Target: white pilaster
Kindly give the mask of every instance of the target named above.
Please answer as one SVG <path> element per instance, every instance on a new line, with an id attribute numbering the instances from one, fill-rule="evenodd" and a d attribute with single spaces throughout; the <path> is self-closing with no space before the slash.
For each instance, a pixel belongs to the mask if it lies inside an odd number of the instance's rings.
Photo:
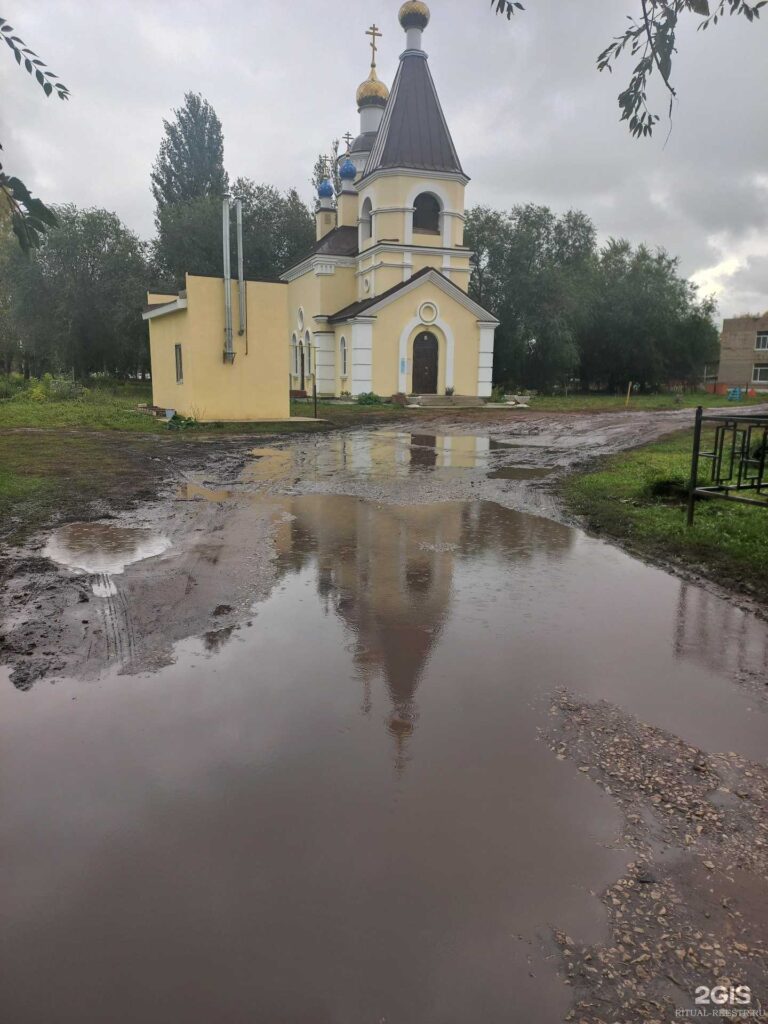
<path id="1" fill-rule="evenodd" d="M 314 341 L 315 374 L 318 394 L 324 396 L 336 396 L 336 388 L 335 334 L 331 332 L 314 332 Z"/>
<path id="2" fill-rule="evenodd" d="M 492 326 L 480 326 L 478 378 L 478 397 L 491 397 L 492 387 L 493 363 L 496 327 Z"/>
<path id="3" fill-rule="evenodd" d="M 352 371 L 351 394 L 355 397 L 372 391 L 372 349 L 373 325 L 369 323 L 352 323 L 351 346 Z"/>

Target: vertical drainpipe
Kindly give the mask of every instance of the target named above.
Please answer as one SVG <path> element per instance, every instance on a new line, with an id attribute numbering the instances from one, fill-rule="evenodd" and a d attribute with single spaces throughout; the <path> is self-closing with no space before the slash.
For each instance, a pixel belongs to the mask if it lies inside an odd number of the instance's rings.
<path id="1" fill-rule="evenodd" d="M 223 234 L 223 260 L 225 315 L 225 338 L 224 361 L 228 363 L 234 362 L 231 280 L 230 223 L 230 200 L 226 196 L 223 200 L 222 218 Z"/>
<path id="2" fill-rule="evenodd" d="M 238 287 L 239 309 L 239 335 L 243 336 L 246 331 L 246 295 L 244 273 L 243 219 L 242 201 L 238 198 L 236 206 L 237 240 L 238 262 Z M 246 355 L 248 350 L 246 337 Z"/>

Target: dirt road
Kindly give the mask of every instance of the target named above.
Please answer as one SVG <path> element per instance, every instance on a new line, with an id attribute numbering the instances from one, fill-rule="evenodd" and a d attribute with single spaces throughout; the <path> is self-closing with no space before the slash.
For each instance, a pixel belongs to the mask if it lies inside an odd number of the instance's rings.
<path id="1" fill-rule="evenodd" d="M 768 904 L 767 625 L 730 602 L 588 537 L 565 522 L 552 486 L 570 468 L 685 426 L 693 414 L 685 412 L 593 416 L 440 417 L 260 444 L 241 439 L 160 459 L 158 500 L 115 512 L 96 526 L 65 523 L 7 559 L 2 605 L 0 736 L 4 788 L 0 864 L 11 881 L 3 965 L 13 1024 L 90 1020 L 240 1024 L 244 1021 L 429 1024 L 514 1021 L 665 1022 L 693 1006 L 697 987 L 747 988 L 756 1014 L 768 996 L 766 908 Z"/>

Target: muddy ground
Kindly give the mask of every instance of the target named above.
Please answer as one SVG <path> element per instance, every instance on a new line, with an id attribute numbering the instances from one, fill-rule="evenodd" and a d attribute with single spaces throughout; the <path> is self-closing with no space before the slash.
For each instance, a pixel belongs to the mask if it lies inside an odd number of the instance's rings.
<path id="1" fill-rule="evenodd" d="M 135 677 L 174 666 L 179 643 L 198 637 L 212 655 L 253 624 L 254 609 L 273 592 L 285 575 L 286 563 L 303 550 L 301 502 L 312 495 L 353 497 L 374 506 L 489 508 L 488 503 L 567 525 L 556 491 L 564 474 L 601 456 L 651 441 L 692 422 L 691 411 L 590 415 L 484 414 L 480 420 L 432 413 L 417 421 L 288 438 L 152 441 L 106 436 L 101 440 L 131 468 L 116 488 L 78 508 L 76 496 L 56 510 L 48 530 L 0 552 L 0 658 L 17 690 L 29 691 L 55 679 L 97 680 L 106 672 Z M 677 718 L 668 731 L 642 721 L 642 702 L 626 707 L 571 691 L 565 678 L 563 691 L 553 693 L 549 727 L 540 730 L 540 742 L 614 803 L 621 826 L 610 845 L 626 852 L 627 871 L 601 893 L 609 928 L 599 941 L 586 943 L 564 931 L 555 917 L 548 920 L 537 958 L 559 957 L 559 979 L 574 991 L 567 1019 L 598 1024 L 668 1022 L 688 1007 L 697 985 L 750 986 L 752 1019 L 768 1020 L 761 1008 L 768 996 L 768 776 L 764 759 L 709 749 L 676 736 Z M 766 665 L 757 655 L 721 670 L 754 704 L 757 717 L 766 714 Z M 396 702 L 388 730 L 403 745 L 415 730 L 409 701 Z M 66 525 L 96 518 L 119 528 L 114 537 L 74 532 Z M 458 540 L 424 534 L 423 549 L 452 551 Z M 717 639 L 705 639 L 702 665 L 719 667 Z M 680 628 L 678 657 L 696 658 L 696 652 Z M 727 640 L 746 635 L 743 599 L 734 599 L 741 624 Z M 294 536 L 281 555 L 276 539 L 287 530 Z M 744 742 L 758 748 L 759 722 Z M 131 562 L 145 543 L 154 557 Z M 335 555 L 342 563 L 349 555 L 342 544 Z M 442 625 L 431 623 L 427 631 L 437 636 Z M 556 545 L 566 544 L 566 533 L 557 533 Z"/>
<path id="2" fill-rule="evenodd" d="M 49 675 L 95 675 L 117 659 L 128 673 L 167 663 L 176 641 L 230 627 L 242 621 L 254 592 L 267 593 L 273 581 L 270 556 L 272 512 L 256 500 L 263 495 L 346 494 L 377 501 L 411 504 L 448 500 L 490 500 L 512 509 L 569 522 L 556 493 L 562 475 L 595 459 L 652 441 L 693 421 L 691 410 L 667 412 L 593 415 L 506 413 L 474 420 L 470 415 L 427 414 L 414 421 L 281 439 L 234 438 L 223 440 L 136 438 L 112 434 L 98 438 L 111 460 L 120 464 L 120 474 L 83 500 L 78 491 L 61 491 L 56 509 L 50 509 L 50 526 L 99 519 L 157 532 L 171 541 L 176 555 L 150 587 L 146 578 L 155 568 L 138 565 L 126 571 L 105 622 L 86 613 L 93 586 L 87 576 L 73 575 L 44 556 L 45 535 L 40 533 L 19 547 L 0 546 L 0 657 L 13 667 L 14 684 L 23 688 Z M 494 447 L 485 458 L 434 473 L 391 473 L 386 457 L 379 470 L 361 467 L 352 450 L 401 433 L 430 444 L 431 437 L 472 435 L 489 438 Z M 251 566 L 238 564 L 244 530 L 254 548 Z M 4 536 L 19 534 L 19 521 L 3 523 Z"/>

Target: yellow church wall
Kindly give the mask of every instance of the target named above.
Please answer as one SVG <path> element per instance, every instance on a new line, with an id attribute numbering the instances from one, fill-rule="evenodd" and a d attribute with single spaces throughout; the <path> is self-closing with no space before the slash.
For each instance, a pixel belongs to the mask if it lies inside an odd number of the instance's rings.
<path id="1" fill-rule="evenodd" d="M 360 204 L 370 197 L 374 211 L 381 210 L 374 217 L 374 235 L 371 241 L 364 243 L 363 249 L 368 248 L 378 240 L 387 238 L 408 244 L 412 242 L 432 246 L 462 246 L 464 234 L 465 187 L 461 182 L 408 175 L 386 175 L 375 179 L 360 191 Z M 403 209 L 412 207 L 416 196 L 424 191 L 436 195 L 445 211 L 449 214 L 444 221 L 444 230 L 441 235 L 417 233 L 408 230 L 408 221 Z"/>
<path id="2" fill-rule="evenodd" d="M 315 322 L 314 317 L 331 315 L 348 305 L 358 300 L 358 295 L 355 268 L 336 266 L 333 274 L 316 275 L 314 268 L 288 285 L 288 323 L 285 339 L 285 344 L 290 356 L 291 336 L 295 332 L 298 340 L 303 339 L 309 330 L 313 345 L 312 372 L 305 372 L 304 386 L 306 390 L 311 391 L 315 380 L 316 360 L 315 349 L 322 339 L 315 339 L 315 333 L 326 329 Z M 291 365 L 291 385 L 293 390 L 299 390 L 301 385 L 301 375 L 294 373 Z M 299 310 L 304 311 L 304 326 L 301 332 L 299 326 Z M 318 390 L 326 393 L 318 384 Z"/>
<path id="3" fill-rule="evenodd" d="M 480 332 L 475 315 L 431 282 L 427 282 L 377 312 L 373 333 L 372 390 L 381 395 L 388 396 L 401 390 L 400 354 L 401 334 L 410 325 L 407 337 L 406 354 L 407 364 L 406 391 L 410 393 L 412 386 L 413 341 L 421 331 L 429 330 L 438 338 L 438 393 L 443 394 L 447 385 L 448 355 L 448 330 L 453 336 L 453 386 L 457 394 L 477 395 Z M 438 310 L 438 320 L 432 324 L 419 321 L 419 310 L 425 302 L 434 303 Z"/>
<path id="4" fill-rule="evenodd" d="M 238 298 L 236 281 L 232 285 L 235 361 L 230 365 L 223 362 L 225 331 L 224 290 L 222 279 L 186 276 L 187 309 L 149 320 L 154 404 L 203 421 L 244 421 L 254 419 L 287 419 L 290 415 L 288 390 L 287 289 L 282 284 L 247 282 L 247 331 L 241 338 L 238 334 Z M 176 344 L 182 345 L 183 383 L 176 383 Z"/>

